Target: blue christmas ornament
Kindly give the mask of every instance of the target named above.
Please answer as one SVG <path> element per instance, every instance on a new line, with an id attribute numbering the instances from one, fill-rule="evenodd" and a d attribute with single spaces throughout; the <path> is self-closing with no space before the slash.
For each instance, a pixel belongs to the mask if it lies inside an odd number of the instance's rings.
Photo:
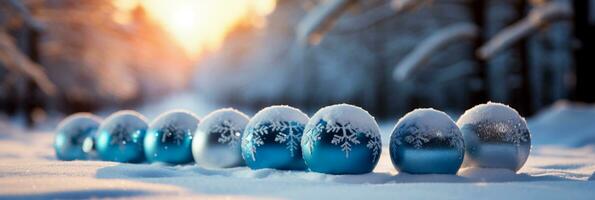
<path id="1" fill-rule="evenodd" d="M 192 140 L 198 124 L 200 120 L 194 114 L 187 111 L 175 110 L 161 114 L 151 123 L 147 135 L 144 140 L 145 154 L 147 158 L 150 162 L 169 164 L 184 164 L 192 162 L 193 160 L 191 149 Z"/>
<path id="2" fill-rule="evenodd" d="M 201 120 L 193 139 L 192 146 L 192 152 L 195 162 L 199 165 L 209 167 L 221 168 L 241 166 L 244 165 L 244 161 L 241 155 L 241 135 L 249 120 L 249 117 L 242 113 L 233 109 L 228 108 L 226 109 L 220 109 L 211 113 Z"/>
<path id="3" fill-rule="evenodd" d="M 463 137 L 460 130 L 452 119 L 448 115 L 443 112 L 432 109 L 417 109 L 403 116 L 397 123 L 392 133 L 390 143 L 390 154 L 392 162 L 395 168 L 401 172 L 417 174 L 456 174 L 462 164 L 464 156 L 464 146 Z"/>
<path id="4" fill-rule="evenodd" d="M 531 136 L 526 123 L 525 119 L 520 116 L 517 111 L 510 107 L 499 103 L 488 102 L 487 104 L 478 105 L 466 111 L 458 120 L 457 124 L 461 129 L 465 142 L 466 155 L 463 163 L 463 167 L 498 168 L 503 168 L 518 171 L 525 163 L 529 155 L 531 146 Z"/>
<path id="5" fill-rule="evenodd" d="M 102 160 L 120 162 L 127 162 L 136 163 L 143 162 L 145 159 L 143 151 L 143 140 L 148 126 L 145 117 L 134 111 L 126 110 L 114 113 L 104 120 L 104 121 L 99 128 L 95 146 L 97 153 Z"/>
<path id="6" fill-rule="evenodd" d="M 86 137 L 95 134 L 99 126 L 101 119 L 94 115 L 87 113 L 77 113 L 66 118 L 59 124 L 55 132 L 56 134 L 53 146 L 54 146 L 56 157 L 61 160 L 79 160 L 86 159 L 87 156 L 82 147 Z"/>
<path id="7" fill-rule="evenodd" d="M 286 170 L 305 170 L 305 165 L 302 158 L 300 143 L 305 125 L 308 121 L 308 117 L 298 109 L 287 106 L 272 106 L 263 109 L 256 114 L 249 122 L 242 136 L 242 145 L 241 143 L 242 156 L 247 166 L 253 169 L 270 168 Z"/>
<path id="8" fill-rule="evenodd" d="M 378 125 L 372 116 L 362 108 L 346 104 L 338 104 L 321 108 L 309 121 L 305 129 L 304 136 L 301 143 L 303 157 L 307 166 L 310 171 L 333 174 L 357 174 L 368 173 L 372 171 L 376 165 L 381 154 L 381 139 Z"/>

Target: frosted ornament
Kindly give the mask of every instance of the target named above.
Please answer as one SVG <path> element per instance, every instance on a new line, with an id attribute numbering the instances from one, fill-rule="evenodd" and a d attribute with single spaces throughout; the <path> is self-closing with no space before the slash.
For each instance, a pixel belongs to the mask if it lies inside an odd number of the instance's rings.
<path id="1" fill-rule="evenodd" d="M 478 105 L 466 111 L 459 119 L 457 123 L 461 130 L 465 141 L 465 158 L 461 167 L 500 168 L 509 169 L 513 171 L 518 171 L 524 164 L 529 156 L 531 145 L 531 135 L 527 126 L 525 119 L 520 116 L 516 110 L 504 104 L 488 102 L 489 103 Z"/>

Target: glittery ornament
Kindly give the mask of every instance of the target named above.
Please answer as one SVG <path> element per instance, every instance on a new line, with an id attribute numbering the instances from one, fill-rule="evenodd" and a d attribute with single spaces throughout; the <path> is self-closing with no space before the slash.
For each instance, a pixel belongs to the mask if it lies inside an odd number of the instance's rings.
<path id="1" fill-rule="evenodd" d="M 519 115 L 517 111 L 506 105 L 488 102 L 474 107 L 466 111 L 459 119 L 457 123 L 461 130 L 465 141 L 466 152 L 462 167 L 500 168 L 504 168 L 516 171 L 520 169 L 524 164 L 529 156 L 531 145 L 531 136 L 525 120 Z"/>

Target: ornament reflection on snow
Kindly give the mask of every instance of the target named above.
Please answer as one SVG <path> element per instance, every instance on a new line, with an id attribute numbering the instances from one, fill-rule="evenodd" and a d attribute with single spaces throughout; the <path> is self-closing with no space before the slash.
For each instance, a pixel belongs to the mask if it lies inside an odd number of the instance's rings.
<path id="1" fill-rule="evenodd" d="M 446 113 L 432 109 L 417 109 L 403 116 L 397 123 L 392 133 L 390 143 L 390 154 L 392 162 L 396 169 L 402 172 L 417 174 L 456 174 L 463 161 L 464 153 L 464 144 L 462 135 L 460 130 L 455 123 Z"/>
<path id="2" fill-rule="evenodd" d="M 164 113 L 159 116 L 151 123 L 146 137 L 144 141 L 145 154 L 148 160 L 152 162 L 167 164 L 185 164 L 193 161 L 191 149 L 192 139 L 197 127 L 199 120 L 194 114 L 187 111 L 179 110 L 176 110 Z"/>
<path id="3" fill-rule="evenodd" d="M 359 107 L 346 104 L 339 104 L 322 108 L 309 120 L 301 143 L 304 160 L 310 171 L 334 174 L 359 174 L 371 172 L 376 165 L 381 154 L 381 139 L 378 125 L 372 116 L 366 111 Z"/>
<path id="4" fill-rule="evenodd" d="M 272 106 L 263 109 L 256 114 L 249 122 L 242 136 L 242 145 L 241 143 L 242 156 L 247 166 L 253 169 L 270 168 L 288 170 L 305 170 L 305 165 L 302 158 L 300 143 L 305 125 L 308 121 L 308 117 L 298 109 L 287 106 Z"/>
<path id="5" fill-rule="evenodd" d="M 249 117 L 234 109 L 228 108 L 214 111 L 202 119 L 194 135 L 192 146 L 192 153 L 197 164 L 202 166 L 223 168 L 240 166 L 244 165 L 244 161 L 241 156 L 241 147 L 240 143 L 241 139 L 241 135 L 249 120 Z"/>
<path id="6" fill-rule="evenodd" d="M 136 163 L 144 161 L 143 146 L 143 140 L 148 126 L 145 117 L 134 111 L 119 111 L 106 118 L 99 128 L 96 143 L 96 149 L 99 156 L 102 160 L 121 162 L 129 162 Z"/>
<path id="7" fill-rule="evenodd" d="M 89 137 L 95 134 L 100 124 L 101 119 L 94 115 L 87 113 L 77 113 L 66 118 L 59 124 L 56 130 L 56 134 L 53 146 L 54 146 L 56 157 L 61 160 L 78 160 L 87 159 L 88 157 L 83 150 L 83 145 L 85 138 Z"/>
<path id="8" fill-rule="evenodd" d="M 506 105 L 489 102 L 485 104 L 478 105 L 466 111 L 458 120 L 457 124 L 461 129 L 465 141 L 466 151 L 465 158 L 463 162 L 463 167 L 502 168 L 518 171 L 524 164 L 529 156 L 531 145 L 531 136 L 526 123 L 525 119 L 520 116 L 517 111 Z"/>

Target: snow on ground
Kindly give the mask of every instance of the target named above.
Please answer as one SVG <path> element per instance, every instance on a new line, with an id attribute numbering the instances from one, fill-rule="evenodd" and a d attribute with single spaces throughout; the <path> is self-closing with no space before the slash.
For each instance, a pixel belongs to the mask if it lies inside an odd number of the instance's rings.
<path id="1" fill-rule="evenodd" d="M 505 170 L 489 169 L 461 169 L 457 175 L 414 175 L 397 173 L 390 162 L 387 146 L 390 132 L 396 121 L 381 123 L 384 147 L 380 162 L 373 173 L 361 175 L 329 175 L 307 172 L 267 170 L 251 170 L 245 167 L 226 169 L 210 169 L 193 165 L 179 166 L 165 166 L 145 164 L 127 164 L 97 161 L 57 161 L 51 146 L 53 135 L 46 132 L 32 132 L 18 135 L 21 130 L 0 122 L 0 199 L 95 198 L 172 198 L 223 198 L 320 199 L 404 199 L 411 198 L 428 199 L 432 198 L 443 199 L 593 199 L 595 193 L 595 106 L 560 103 L 527 120 L 534 140 L 531 154 L 525 166 L 517 173 Z M 152 118 L 162 111 L 140 108 L 141 112 Z M 198 115 L 205 115 L 207 107 L 194 107 Z M 168 109 L 172 104 L 165 103 L 154 106 L 161 109 Z"/>

